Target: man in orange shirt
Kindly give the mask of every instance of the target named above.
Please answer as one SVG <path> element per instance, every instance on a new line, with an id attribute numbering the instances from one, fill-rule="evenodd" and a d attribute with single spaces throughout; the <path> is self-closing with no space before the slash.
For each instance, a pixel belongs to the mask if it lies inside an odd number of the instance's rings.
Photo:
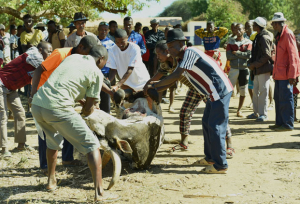
<path id="1" fill-rule="evenodd" d="M 52 73 L 61 63 L 64 59 L 72 54 L 88 55 L 93 45 L 97 45 L 97 42 L 93 36 L 84 36 L 81 40 L 77 47 L 71 48 L 73 47 L 55 49 L 49 57 L 49 59 L 45 61 L 35 70 L 34 75 L 32 81 L 32 86 L 31 95 L 29 99 L 30 104 L 34 95 L 37 91 L 48 79 Z M 62 164 L 66 166 L 70 166 L 79 165 L 80 161 L 74 160 L 73 155 L 73 146 L 66 140 L 64 140 L 64 145 L 62 151 Z M 40 167 L 45 174 L 47 170 L 46 149 L 46 140 L 41 140 L 42 135 L 40 135 L 39 140 L 39 149 Z M 102 88 L 111 95 L 113 94 L 108 87 Z M 45 138 L 45 133 L 44 136 Z"/>

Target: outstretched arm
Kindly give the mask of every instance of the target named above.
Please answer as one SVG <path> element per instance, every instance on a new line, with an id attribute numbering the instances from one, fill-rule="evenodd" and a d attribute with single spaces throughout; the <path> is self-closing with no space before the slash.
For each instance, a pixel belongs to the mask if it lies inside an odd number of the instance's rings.
<path id="1" fill-rule="evenodd" d="M 128 67 L 128 69 L 120 81 L 114 86 L 112 88 L 113 91 L 117 91 L 126 81 L 130 76 L 132 74 L 134 67 Z"/>

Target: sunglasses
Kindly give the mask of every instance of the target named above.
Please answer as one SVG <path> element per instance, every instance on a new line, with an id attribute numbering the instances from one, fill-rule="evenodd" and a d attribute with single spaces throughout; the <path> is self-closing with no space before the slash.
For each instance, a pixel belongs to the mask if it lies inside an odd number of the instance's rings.
<path id="1" fill-rule="evenodd" d="M 108 26 L 109 24 L 106 22 L 100 22 L 99 26 L 104 25 Z"/>

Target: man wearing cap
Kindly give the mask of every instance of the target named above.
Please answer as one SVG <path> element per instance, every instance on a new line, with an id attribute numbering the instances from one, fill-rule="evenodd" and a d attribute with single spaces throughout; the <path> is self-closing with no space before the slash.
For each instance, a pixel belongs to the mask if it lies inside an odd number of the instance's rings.
<path id="1" fill-rule="evenodd" d="M 73 22 L 71 23 L 66 27 L 69 28 L 69 32 L 67 37 L 69 37 L 73 32 L 76 28 Z"/>
<path id="2" fill-rule="evenodd" d="M 48 32 L 49 34 L 47 40 L 48 42 L 52 44 L 53 50 L 57 49 L 58 48 L 63 48 L 66 40 L 65 39 L 65 35 L 63 31 L 58 29 L 57 28 L 56 22 L 52 20 L 50 20 L 47 24 L 48 28 Z"/>
<path id="3" fill-rule="evenodd" d="M 45 42 L 48 37 L 48 31 L 44 28 L 47 26 L 42 22 L 41 22 L 37 23 L 37 24 L 34 28 L 34 29 L 41 30 L 42 31 L 44 36 L 43 40 L 44 40 Z"/>
<path id="4" fill-rule="evenodd" d="M 43 32 L 41 30 L 37 29 L 33 29 L 33 23 L 34 23 L 31 15 L 27 14 L 23 16 L 23 20 L 25 29 L 25 31 L 23 31 L 20 37 L 20 41 L 21 43 L 23 52 L 26 52 L 26 50 L 33 46 L 37 46 L 44 38 Z"/>
<path id="5" fill-rule="evenodd" d="M 138 32 L 136 32 L 132 29 L 133 25 L 133 19 L 130 17 L 125 17 L 123 21 L 124 28 L 127 33 L 128 37 L 128 41 L 136 44 L 140 47 L 141 53 L 141 55 L 144 55 L 146 53 L 146 49 L 143 38 L 142 37 Z"/>
<path id="6" fill-rule="evenodd" d="M 275 38 L 276 48 L 276 52 L 274 65 L 273 72 L 273 78 L 275 81 L 275 89 L 274 94 L 275 106 L 276 118 L 275 125 L 268 126 L 270 129 L 274 129 L 276 131 L 290 131 L 294 129 L 294 112 L 293 89 L 293 85 L 296 85 L 296 79 L 300 74 L 299 66 L 300 66 L 297 46 L 295 36 L 285 23 L 286 19 L 284 17 L 283 13 L 278 12 L 273 15 L 272 21 L 272 25 L 274 30 L 278 32 Z"/>
<path id="7" fill-rule="evenodd" d="M 257 17 L 254 21 L 253 28 L 257 33 L 255 40 L 253 42 L 253 46 L 250 60 L 248 61 L 249 69 L 252 71 L 250 76 L 253 80 L 254 87 L 253 88 L 253 111 L 255 112 L 247 116 L 248 119 L 256 119 L 256 121 L 262 122 L 267 120 L 268 95 L 269 91 L 270 79 L 270 75 L 273 69 L 272 50 L 272 37 L 269 32 L 265 28 L 267 24 L 265 19 L 261 17 Z"/>
<path id="8" fill-rule="evenodd" d="M 64 47 L 76 47 L 79 43 L 81 39 L 85 36 L 90 35 L 94 37 L 99 45 L 101 44 L 100 40 L 98 39 L 96 35 L 90 32 L 83 30 L 85 29 L 86 21 L 88 21 L 88 18 L 81 12 L 77 12 L 79 13 L 75 13 L 73 22 L 77 30 L 77 31 L 73 33 L 69 36 L 68 37 L 65 43 Z"/>
<path id="9" fill-rule="evenodd" d="M 115 44 L 111 39 L 107 37 L 108 31 L 108 25 L 110 25 L 106 22 L 100 22 L 100 23 L 98 27 L 98 38 L 101 42 L 102 44 L 107 50 L 114 46 Z M 104 92 L 105 91 L 101 91 L 100 94 L 101 101 L 100 104 L 100 109 L 110 114 L 110 96 L 109 94 Z M 109 77 L 110 68 L 105 65 L 101 70 L 104 76 L 104 83 L 111 85 L 110 84 L 108 79 Z"/>
<path id="10" fill-rule="evenodd" d="M 4 65 L 8 64 L 11 60 L 11 56 L 10 41 L 10 37 L 9 33 L 5 32 L 5 26 L 2 24 L 0 24 L 0 35 L 1 35 L 4 46 L 3 51 L 3 63 Z"/>
<path id="11" fill-rule="evenodd" d="M 174 57 L 176 57 L 180 60 L 178 68 L 169 76 L 157 83 L 148 86 L 148 88 L 154 88 L 169 86 L 177 80 L 184 74 L 188 80 L 192 83 L 197 92 L 207 95 L 208 100 L 207 101 L 202 120 L 204 140 L 204 152 L 206 157 L 195 162 L 194 165 L 207 166 L 200 172 L 207 173 L 226 173 L 228 166 L 226 159 L 225 139 L 228 120 L 229 104 L 233 88 L 228 78 L 217 62 L 195 47 L 191 47 L 187 48 L 185 44 L 187 41 L 181 29 L 177 29 L 170 30 L 167 35 L 167 43 L 170 54 Z"/>
<path id="12" fill-rule="evenodd" d="M 150 22 L 152 30 L 149 30 L 145 35 L 146 45 L 149 50 L 150 54 L 149 59 L 149 65 L 148 70 L 151 77 L 155 74 L 157 70 L 159 65 L 155 52 L 154 52 L 156 44 L 158 41 L 163 40 L 165 39 L 164 32 L 158 29 L 159 25 L 159 20 L 155 19 L 154 19 L 150 21 Z"/>
<path id="13" fill-rule="evenodd" d="M 198 36 L 203 39 L 204 46 L 205 50 L 205 53 L 210 56 L 215 58 L 218 63 L 219 61 L 220 65 L 222 65 L 221 58 L 221 54 L 219 50 L 221 39 L 228 33 L 228 29 L 224 27 L 216 27 L 214 26 L 214 22 L 208 20 L 206 28 L 201 28 L 196 30 L 195 33 Z"/>

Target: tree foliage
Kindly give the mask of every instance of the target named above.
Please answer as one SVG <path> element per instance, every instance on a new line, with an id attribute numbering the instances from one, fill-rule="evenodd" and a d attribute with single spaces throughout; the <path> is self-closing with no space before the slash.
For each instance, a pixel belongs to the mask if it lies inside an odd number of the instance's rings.
<path id="1" fill-rule="evenodd" d="M 137 10 L 141 10 L 146 5 L 139 0 L 0 0 L 0 20 L 8 26 L 9 24 L 18 23 L 21 21 L 24 14 L 29 13 L 32 15 L 35 21 L 40 21 L 45 18 L 50 19 L 56 19 L 54 18 L 65 19 L 62 21 L 69 21 L 72 19 L 75 12 L 83 12 L 91 19 L 99 18 L 99 13 L 105 11 L 113 13 L 126 13 Z"/>
<path id="2" fill-rule="evenodd" d="M 208 8 L 206 13 L 208 21 L 209 20 L 214 21 L 215 25 L 217 26 L 221 26 L 229 28 L 232 22 L 239 22 L 244 24 L 248 19 L 248 15 L 242 13 L 243 9 L 242 5 L 238 2 L 234 0 L 210 0 Z"/>
<path id="3" fill-rule="evenodd" d="M 186 21 L 194 17 L 201 15 L 201 14 L 206 12 L 208 5 L 208 0 L 178 0 L 174 2 L 170 5 L 171 6 L 166 7 L 164 11 L 157 16 L 162 17 L 182 17 L 183 21 Z"/>
<path id="4" fill-rule="evenodd" d="M 267 20 L 271 20 L 274 13 L 277 12 L 282 12 L 288 16 L 290 12 L 289 12 L 291 4 L 291 0 L 237 0 L 243 5 L 244 9 L 244 13 L 249 12 L 250 13 L 249 17 L 250 19 L 254 19 L 259 16 L 261 17 L 265 17 Z"/>

